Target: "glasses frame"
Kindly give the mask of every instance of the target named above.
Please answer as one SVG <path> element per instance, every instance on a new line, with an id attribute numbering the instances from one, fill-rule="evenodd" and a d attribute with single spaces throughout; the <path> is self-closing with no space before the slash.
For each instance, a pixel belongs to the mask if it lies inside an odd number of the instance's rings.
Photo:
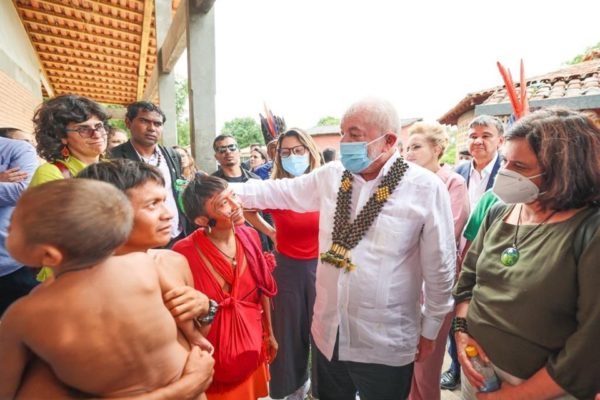
<path id="1" fill-rule="evenodd" d="M 66 128 L 65 131 L 68 132 L 74 132 L 78 133 L 81 138 L 86 139 L 92 138 L 97 132 L 101 132 L 103 137 L 107 135 L 107 126 L 103 123 L 99 123 L 92 127 L 88 126 L 79 126 L 76 128 Z"/>
<path id="2" fill-rule="evenodd" d="M 281 158 L 288 158 L 291 154 L 295 155 L 300 156 L 304 155 L 308 150 L 307 146 L 301 144 L 288 148 L 280 148 L 277 150 Z M 295 149 L 300 149 L 300 148 L 304 149 L 301 151 Z M 286 152 L 289 151 L 289 153 Z"/>
<path id="3" fill-rule="evenodd" d="M 227 152 L 234 152 L 239 150 L 239 148 L 237 144 L 233 143 L 223 146 L 220 146 L 215 149 L 216 152 L 220 154 L 224 154 Z"/>

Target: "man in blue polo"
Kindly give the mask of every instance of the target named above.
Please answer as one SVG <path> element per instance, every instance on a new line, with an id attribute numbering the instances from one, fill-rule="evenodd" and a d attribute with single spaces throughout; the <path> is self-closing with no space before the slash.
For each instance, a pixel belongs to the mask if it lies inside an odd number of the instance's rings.
<path id="1" fill-rule="evenodd" d="M 24 141 L 0 137 L 0 317 L 12 302 L 25 295 L 37 284 L 34 273 L 31 269 L 25 268 L 14 260 L 8 253 L 5 246 L 5 241 L 10 220 L 13 210 L 21 194 L 27 187 L 38 164 L 36 153 L 32 145 Z"/>

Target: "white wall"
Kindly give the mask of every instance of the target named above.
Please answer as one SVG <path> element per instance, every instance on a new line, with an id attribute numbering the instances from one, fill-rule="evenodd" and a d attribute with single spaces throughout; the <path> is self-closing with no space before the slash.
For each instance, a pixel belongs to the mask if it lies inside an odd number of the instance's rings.
<path id="1" fill-rule="evenodd" d="M 40 79 L 40 71 L 37 57 L 33 47 L 12 1 L 0 0 L 0 71 L 2 71 L 14 80 L 23 86 L 41 101 L 42 99 Z"/>

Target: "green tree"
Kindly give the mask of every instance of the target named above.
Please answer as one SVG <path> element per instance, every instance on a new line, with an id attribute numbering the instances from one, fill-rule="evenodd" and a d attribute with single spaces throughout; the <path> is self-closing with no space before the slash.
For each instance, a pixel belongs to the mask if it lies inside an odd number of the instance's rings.
<path id="1" fill-rule="evenodd" d="M 579 54 L 572 59 L 566 62 L 569 65 L 577 64 L 582 62 L 584 57 L 591 51 L 594 50 L 600 50 L 600 42 L 599 42 L 594 45 L 586 48 L 586 49 L 583 53 Z"/>
<path id="2" fill-rule="evenodd" d="M 340 123 L 340 119 L 332 116 L 327 116 L 322 118 L 318 121 L 317 126 L 335 125 L 339 125 Z"/>
<path id="3" fill-rule="evenodd" d="M 256 120 L 251 117 L 245 117 L 241 118 L 235 118 L 229 121 L 225 122 L 221 130 L 221 134 L 229 134 L 235 137 L 240 148 L 244 148 L 253 143 L 264 143 L 264 141 L 260 127 Z"/>
<path id="4" fill-rule="evenodd" d="M 189 111 L 187 107 L 189 87 L 187 79 L 175 79 L 175 86 L 177 125 L 178 146 L 188 146 L 190 143 L 190 134 Z"/>
<path id="5" fill-rule="evenodd" d="M 449 141 L 448 147 L 445 150 L 445 152 L 440 161 L 440 162 L 445 164 L 454 165 L 457 163 L 456 141 L 457 130 L 455 126 L 454 129 L 450 128 L 448 129 Z"/>

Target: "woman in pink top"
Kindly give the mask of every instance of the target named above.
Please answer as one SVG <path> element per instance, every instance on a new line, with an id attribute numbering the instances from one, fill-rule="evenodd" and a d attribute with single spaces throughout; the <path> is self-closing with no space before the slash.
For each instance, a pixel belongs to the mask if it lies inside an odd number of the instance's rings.
<path id="1" fill-rule="evenodd" d="M 437 123 L 415 123 L 409 130 L 409 138 L 407 146 L 406 159 L 435 173 L 445 183 L 450 195 L 451 206 L 454 222 L 455 239 L 458 247 L 463 229 L 467 221 L 470 211 L 469 199 L 467 187 L 465 180 L 446 165 L 441 165 L 439 160 L 443 155 L 448 143 L 448 135 L 443 126 Z M 410 400 L 440 400 L 440 378 L 445 346 L 454 312 L 450 312 L 445 318 L 437 337 L 433 353 L 423 361 L 415 362 Z"/>

